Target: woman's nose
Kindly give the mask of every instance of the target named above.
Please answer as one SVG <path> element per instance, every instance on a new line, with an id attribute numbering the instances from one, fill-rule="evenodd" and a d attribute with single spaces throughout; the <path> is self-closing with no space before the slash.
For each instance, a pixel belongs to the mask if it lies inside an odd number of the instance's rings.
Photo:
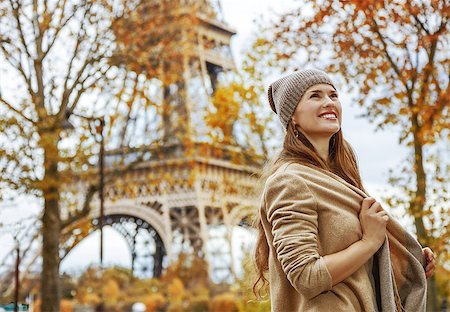
<path id="1" fill-rule="evenodd" d="M 327 96 L 326 96 L 324 100 L 324 104 L 323 105 L 324 107 L 328 107 L 333 106 L 334 108 L 336 104 L 334 100 Z"/>

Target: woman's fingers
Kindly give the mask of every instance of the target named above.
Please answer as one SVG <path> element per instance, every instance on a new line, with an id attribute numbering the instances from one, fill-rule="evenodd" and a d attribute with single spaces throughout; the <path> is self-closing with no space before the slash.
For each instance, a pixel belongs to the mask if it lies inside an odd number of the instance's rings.
<path id="1" fill-rule="evenodd" d="M 431 277 L 434 273 L 436 267 L 435 262 L 435 256 L 431 249 L 429 247 L 425 247 L 424 249 L 423 247 L 423 252 L 426 262 L 425 273 L 427 278 Z"/>
<path id="2" fill-rule="evenodd" d="M 389 219 L 389 217 L 386 211 L 384 210 L 379 202 L 375 201 L 371 206 L 370 209 L 374 210 L 377 216 L 382 217 L 386 223 Z"/>
<path id="3" fill-rule="evenodd" d="M 378 201 L 376 201 L 372 204 L 371 209 L 372 209 L 376 212 L 384 211 L 381 205 Z"/>
<path id="4" fill-rule="evenodd" d="M 364 198 L 361 206 L 362 210 L 367 209 L 369 209 L 372 205 L 372 204 L 376 202 L 376 200 L 375 199 L 371 197 L 366 197 L 368 198 Z"/>
<path id="5" fill-rule="evenodd" d="M 423 251 L 423 253 L 427 261 L 427 262 L 433 260 L 435 257 L 434 253 L 432 252 L 431 248 L 427 247 L 426 247 L 422 249 Z"/>
<path id="6" fill-rule="evenodd" d="M 427 265 L 427 268 L 425 272 L 427 278 L 430 278 L 434 273 L 435 269 L 435 265 L 433 264 L 428 267 Z"/>

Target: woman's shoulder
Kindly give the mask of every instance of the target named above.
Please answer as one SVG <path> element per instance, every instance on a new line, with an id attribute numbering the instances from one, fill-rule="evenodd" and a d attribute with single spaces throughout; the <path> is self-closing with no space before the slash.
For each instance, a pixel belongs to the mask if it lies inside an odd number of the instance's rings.
<path id="1" fill-rule="evenodd" d="M 282 165 L 270 175 L 267 179 L 265 183 L 265 190 L 275 187 L 275 188 L 280 187 L 297 187 L 297 188 L 301 187 L 308 188 L 312 187 L 317 184 L 321 184 L 325 183 L 329 179 L 320 169 L 310 166 L 298 163 L 293 162 L 289 162 Z"/>
<path id="2" fill-rule="evenodd" d="M 307 176 L 302 173 L 303 170 L 311 170 L 306 166 L 294 163 L 288 163 L 282 165 L 271 174 L 266 181 L 262 195 L 266 203 L 271 203 L 275 202 L 281 198 L 301 199 L 308 194 L 312 194 L 310 187 L 310 182 Z"/>
<path id="3" fill-rule="evenodd" d="M 317 172 L 317 169 L 310 166 L 294 162 L 289 162 L 282 165 L 276 170 L 275 170 L 269 178 L 271 177 L 275 177 L 281 175 L 292 175 L 297 176 L 301 179 L 306 173 L 311 172 Z"/>
<path id="4" fill-rule="evenodd" d="M 289 184 L 295 181 L 304 181 L 305 177 L 304 173 L 314 169 L 304 165 L 298 163 L 290 162 L 282 165 L 278 168 L 267 178 L 266 183 L 266 187 L 275 184 Z"/>

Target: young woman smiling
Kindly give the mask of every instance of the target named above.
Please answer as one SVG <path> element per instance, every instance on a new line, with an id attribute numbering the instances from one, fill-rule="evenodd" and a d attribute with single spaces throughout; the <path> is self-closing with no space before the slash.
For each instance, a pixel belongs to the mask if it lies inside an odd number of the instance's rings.
<path id="1" fill-rule="evenodd" d="M 434 273 L 434 255 L 429 248 L 422 249 L 418 242 L 395 221 L 387 213 L 375 199 L 367 195 L 362 184 L 355 156 L 349 144 L 344 140 L 341 129 L 342 109 L 335 86 L 327 74 L 318 70 L 312 69 L 295 72 L 276 81 L 270 85 L 268 93 L 269 103 L 286 131 L 282 152 L 265 167 L 262 178 L 265 182 L 259 213 L 258 229 L 259 233 L 255 256 L 258 279 L 254 287 L 255 293 L 260 281 L 264 287 L 269 282 L 272 311 L 403 311 L 421 311 L 425 310 L 426 278 Z M 268 270 L 268 281 L 265 274 Z"/>

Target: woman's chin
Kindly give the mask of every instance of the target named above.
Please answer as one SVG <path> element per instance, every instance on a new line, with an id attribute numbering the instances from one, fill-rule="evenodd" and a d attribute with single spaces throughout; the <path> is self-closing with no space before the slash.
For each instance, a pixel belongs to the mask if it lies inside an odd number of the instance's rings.
<path id="1" fill-rule="evenodd" d="M 337 126 L 332 126 L 327 128 L 324 132 L 329 135 L 333 135 L 339 131 L 341 129 L 339 125 L 335 125 Z"/>

